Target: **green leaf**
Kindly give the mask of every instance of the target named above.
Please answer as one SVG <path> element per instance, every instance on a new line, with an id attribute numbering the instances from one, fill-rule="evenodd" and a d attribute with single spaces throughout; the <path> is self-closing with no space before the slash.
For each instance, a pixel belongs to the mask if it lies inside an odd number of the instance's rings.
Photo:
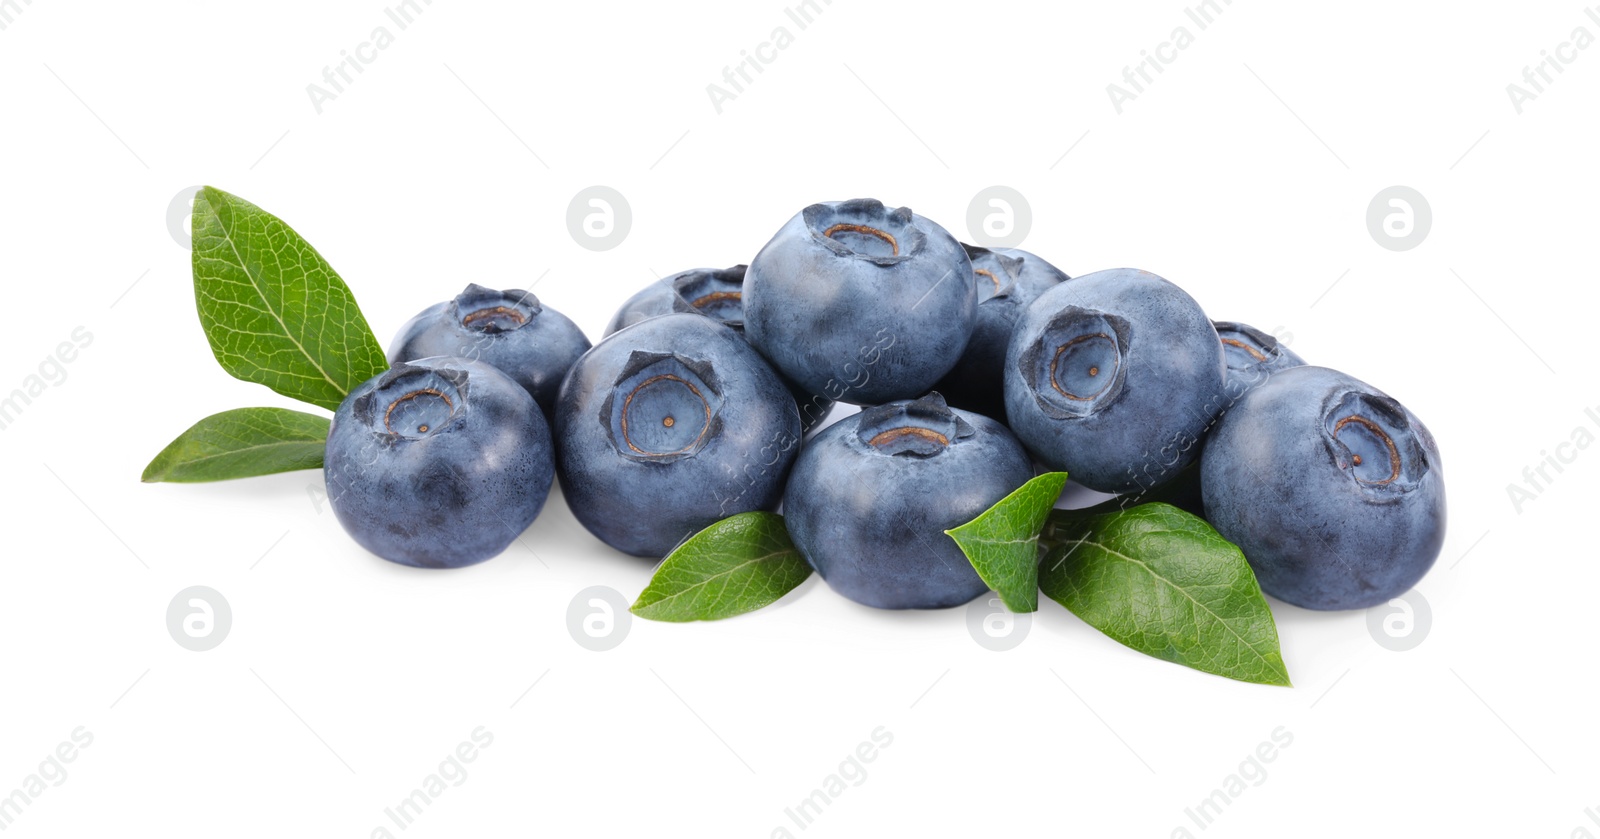
<path id="1" fill-rule="evenodd" d="M 1044 593 L 1105 634 L 1138 651 L 1202 671 L 1248 682 L 1286 686 L 1291 683 L 1281 655 L 1275 623 L 1254 575 L 1240 550 L 1199 518 L 1160 502 L 1109 514 L 1085 516 L 1061 510 L 1051 516 L 1049 537 L 1056 543 L 1043 560 L 1039 583 Z"/>
<path id="2" fill-rule="evenodd" d="M 960 547 L 982 580 L 999 595 L 1003 604 L 1012 612 L 1032 612 L 1038 609 L 1038 538 L 1047 516 L 1060 495 L 1067 479 L 1066 472 L 1052 472 L 1035 477 L 968 523 L 946 532 Z"/>
<path id="3" fill-rule="evenodd" d="M 215 357 L 228 373 L 243 380 L 263 384 L 285 396 L 334 410 L 353 387 L 387 369 L 383 352 L 345 283 L 310 245 L 282 221 L 241 198 L 207 186 L 194 198 L 192 263 L 197 310 Z"/>
<path id="4" fill-rule="evenodd" d="M 145 469 L 142 476 L 143 482 L 204 482 L 265 475 L 295 470 L 321 468 L 331 420 L 323 417 L 279 408 L 246 408 L 227 411 L 203 419 L 187 430 L 160 452 Z"/>
<path id="5" fill-rule="evenodd" d="M 695 534 L 671 553 L 656 570 L 651 581 L 630 609 L 635 614 L 646 619 L 676 622 L 720 619 L 752 611 L 774 602 L 808 578 L 813 571 L 794 546 L 787 533 L 782 517 L 774 513 L 746 512 L 724 519 Z"/>

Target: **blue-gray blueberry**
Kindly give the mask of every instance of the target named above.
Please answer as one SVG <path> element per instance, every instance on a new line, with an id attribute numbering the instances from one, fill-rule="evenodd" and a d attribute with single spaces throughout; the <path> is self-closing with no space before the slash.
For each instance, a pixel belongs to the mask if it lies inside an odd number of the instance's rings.
<path id="1" fill-rule="evenodd" d="M 1083 275 L 1045 291 L 1028 308 L 1015 327 L 1006 358 L 1004 387 L 1008 422 L 1031 453 L 1051 468 L 1068 472 L 1072 480 L 1097 491 L 1121 493 L 1151 489 L 1170 480 L 1198 456 L 1203 435 L 1225 405 L 1223 345 L 1195 299 L 1167 280 L 1146 271 L 1123 268 Z"/>
<path id="2" fill-rule="evenodd" d="M 470 283 L 457 298 L 430 306 L 402 326 L 387 355 L 391 365 L 420 358 L 451 356 L 477 360 L 495 366 L 525 388 L 549 418 L 552 412 L 557 391 L 567 370 L 591 345 L 577 325 L 557 311 L 543 306 L 533 294 L 519 289 L 496 290 Z"/>
<path id="3" fill-rule="evenodd" d="M 624 302 L 606 329 L 607 336 L 619 330 L 649 318 L 672 313 L 696 313 L 715 319 L 744 336 L 744 318 L 742 296 L 746 265 L 738 265 L 723 269 L 699 268 L 680 272 L 654 282 Z M 785 378 L 785 384 L 795 399 L 801 414 L 803 432 L 808 432 L 824 420 L 835 404 L 832 400 L 806 392 L 804 388 Z"/>
<path id="4" fill-rule="evenodd" d="M 1435 441 L 1422 422 L 1394 398 L 1346 374 L 1320 367 L 1302 366 L 1277 372 L 1224 413 L 1205 444 L 1201 479 L 1206 515 L 1223 536 L 1241 548 L 1265 593 L 1292 604 L 1319 610 L 1361 609 L 1384 603 L 1412 588 L 1433 565 L 1445 538 L 1447 511 L 1440 455 Z"/>
<path id="5" fill-rule="evenodd" d="M 1222 343 L 1227 370 L 1226 381 L 1230 398 L 1238 398 L 1277 371 L 1305 365 L 1306 361 L 1271 335 L 1244 323 L 1215 320 L 1213 324 Z"/>
<path id="6" fill-rule="evenodd" d="M 677 313 L 646 319 L 610 335 L 577 361 L 563 383 L 557 402 L 555 433 L 560 482 L 567 502 L 577 519 L 598 538 L 620 551 L 640 556 L 663 557 L 687 537 L 721 519 L 742 512 L 774 509 L 781 499 L 785 480 L 800 445 L 800 417 L 794 400 L 769 365 L 733 330 L 699 314 Z"/>
<path id="7" fill-rule="evenodd" d="M 892 209 L 871 198 L 810 205 L 788 221 L 751 261 L 743 284 L 745 332 L 751 344 L 788 378 L 810 393 L 859 405 L 871 405 L 923 395 L 957 363 L 972 333 L 978 305 L 970 261 L 960 244 L 940 226 L 906 208 Z"/>
<path id="8" fill-rule="evenodd" d="M 836 592 L 860 603 L 882 609 L 941 608 L 964 604 L 988 590 L 956 542 L 943 532 L 971 521 L 1034 476 L 1031 463 L 1022 446 L 1002 424 L 985 416 L 949 408 L 938 393 L 913 401 L 901 401 L 866 409 L 820 431 L 801 451 L 784 497 L 785 526 L 798 550 Z"/>
<path id="9" fill-rule="evenodd" d="M 973 266 L 973 276 L 978 298 L 974 331 L 963 354 L 955 366 L 935 387 L 951 406 L 1003 420 L 1005 416 L 1003 377 L 1004 360 L 1015 323 L 1033 300 L 1050 288 L 1069 279 L 1066 274 L 1039 257 L 1019 249 L 996 251 L 963 244 Z"/>
<path id="10" fill-rule="evenodd" d="M 338 521 L 359 544 L 384 559 L 416 567 L 453 568 L 477 563 L 499 554 L 535 520 L 546 500 L 554 474 L 553 444 L 545 418 L 528 391 L 493 366 L 462 358 L 439 357 L 404 362 L 354 388 L 338 407 L 326 442 L 324 471 L 329 501 Z"/>

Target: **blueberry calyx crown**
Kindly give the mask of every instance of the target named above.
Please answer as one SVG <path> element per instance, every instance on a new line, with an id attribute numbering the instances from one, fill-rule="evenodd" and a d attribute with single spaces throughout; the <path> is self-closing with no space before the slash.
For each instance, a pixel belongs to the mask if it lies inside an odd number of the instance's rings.
<path id="1" fill-rule="evenodd" d="M 802 218 L 815 240 L 841 257 L 856 258 L 882 265 L 892 265 L 909 258 L 921 250 L 926 240 L 926 234 L 914 223 L 914 215 L 909 208 L 890 209 L 876 199 L 853 199 L 848 201 L 814 204 L 802 211 Z"/>
<path id="2" fill-rule="evenodd" d="M 972 264 L 978 304 L 991 299 L 1008 297 L 1012 292 L 1022 268 L 1022 259 L 998 253 L 982 247 L 961 243 Z"/>
<path id="3" fill-rule="evenodd" d="M 470 375 L 465 369 L 402 362 L 381 377 L 369 391 L 356 398 L 352 406 L 352 415 L 372 432 L 393 442 L 422 439 L 444 432 L 466 413 Z"/>
<path id="4" fill-rule="evenodd" d="M 1119 317 L 1069 305 L 1048 321 L 1038 340 L 1024 350 L 1019 360 L 1021 371 L 1030 383 L 1037 403 L 1046 415 L 1056 419 L 1083 418 L 1114 400 L 1122 388 L 1129 330 L 1127 321 Z"/>
<path id="5" fill-rule="evenodd" d="M 733 329 L 743 331 L 743 317 L 742 286 L 747 266 L 742 264 L 721 270 L 701 269 L 686 271 L 670 279 L 675 294 L 674 311 L 701 314 L 712 318 Z"/>
<path id="6" fill-rule="evenodd" d="M 529 292 L 518 289 L 497 290 L 470 283 L 452 302 L 455 315 L 460 326 L 468 331 L 491 335 L 512 331 L 527 325 L 543 310 L 536 297 Z"/>
<path id="7" fill-rule="evenodd" d="M 621 454 L 633 460 L 649 462 L 667 462 L 695 454 L 715 437 L 723 400 L 715 371 L 709 363 L 675 354 L 636 350 L 631 355 L 601 409 L 602 420 L 610 429 L 613 443 Z"/>
<path id="8" fill-rule="evenodd" d="M 1323 423 L 1326 444 L 1335 466 L 1345 471 L 1365 493 L 1381 496 L 1408 492 L 1419 485 L 1430 469 L 1425 449 L 1418 439 L 1417 426 L 1402 406 L 1392 398 L 1376 394 L 1349 391 L 1337 395 L 1325 406 Z"/>
<path id="9" fill-rule="evenodd" d="M 1224 356 L 1228 368 L 1237 371 L 1247 370 L 1275 361 L 1284 354 L 1279 343 L 1274 337 L 1242 323 L 1219 321 L 1213 323 L 1224 347 Z"/>
<path id="10" fill-rule="evenodd" d="M 883 455 L 925 458 L 934 456 L 975 433 L 975 429 L 948 407 L 941 394 L 933 392 L 917 400 L 897 402 L 862 410 L 856 435 L 869 450 Z"/>

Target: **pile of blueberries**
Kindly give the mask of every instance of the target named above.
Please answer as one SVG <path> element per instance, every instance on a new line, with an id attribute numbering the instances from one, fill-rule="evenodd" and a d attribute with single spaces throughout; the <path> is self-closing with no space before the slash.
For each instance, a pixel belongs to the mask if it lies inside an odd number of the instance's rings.
<path id="1" fill-rule="evenodd" d="M 853 600 L 881 608 L 937 608 L 964 604 L 988 590 L 947 531 L 975 518 L 1042 470 L 1064 470 L 1080 485 L 1136 503 L 1188 484 L 1197 500 L 1189 506 L 1243 551 L 1266 594 L 1312 609 L 1355 609 L 1382 603 L 1412 587 L 1432 565 L 1443 543 L 1446 516 L 1439 450 L 1424 425 L 1399 402 L 1354 377 L 1306 363 L 1270 336 L 1243 324 L 1211 321 L 1192 297 L 1160 276 L 1128 268 L 1071 278 L 1034 254 L 964 246 L 932 220 L 872 199 L 810 205 L 788 221 L 746 267 L 689 270 L 657 281 L 625 302 L 596 346 L 570 320 L 524 291 L 469 286 L 456 299 L 429 307 L 406 324 L 388 353 L 392 368 L 355 389 L 338 409 L 327 444 L 325 474 L 337 519 L 361 545 L 384 559 L 420 567 L 462 567 L 496 556 L 535 521 L 556 478 L 575 517 L 604 543 L 629 554 L 661 558 L 694 533 L 737 512 L 781 509 L 794 545 L 831 587 Z M 859 412 L 816 431 L 837 401 L 863 406 Z"/>

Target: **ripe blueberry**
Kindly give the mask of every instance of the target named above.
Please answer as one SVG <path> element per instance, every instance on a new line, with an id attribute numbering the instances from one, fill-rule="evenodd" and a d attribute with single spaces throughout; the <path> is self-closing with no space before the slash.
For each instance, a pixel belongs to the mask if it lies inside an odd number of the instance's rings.
<path id="1" fill-rule="evenodd" d="M 766 362 L 732 330 L 705 316 L 683 313 L 650 318 L 610 335 L 577 361 L 563 383 L 557 403 L 555 434 L 561 486 L 573 514 L 590 532 L 616 549 L 639 556 L 663 557 L 683 539 L 725 517 L 742 512 L 775 508 L 800 442 L 800 421 L 795 402 Z"/>
<path id="2" fill-rule="evenodd" d="M 1326 368 L 1303 366 L 1275 373 L 1222 415 L 1205 445 L 1201 476 L 1206 515 L 1222 535 L 1242 549 L 1265 592 L 1287 602 L 1316 610 L 1360 609 L 1383 603 L 1411 588 L 1431 568 L 1445 537 L 1446 505 L 1439 451 L 1427 428 L 1397 400 L 1352 377 Z"/>
<path id="3" fill-rule="evenodd" d="M 1213 324 L 1222 343 L 1227 370 L 1226 379 L 1228 392 L 1231 398 L 1237 398 L 1266 379 L 1270 375 L 1281 370 L 1305 365 L 1304 360 L 1274 337 L 1246 324 L 1235 322 L 1217 321 Z"/>
<path id="4" fill-rule="evenodd" d="M 606 331 L 607 336 L 623 328 L 652 317 L 678 312 L 702 314 L 722 323 L 744 336 L 744 320 L 742 294 L 746 265 L 737 265 L 726 269 L 693 269 L 675 274 L 652 283 L 625 302 L 613 318 Z M 808 432 L 826 418 L 835 404 L 832 400 L 808 393 L 796 383 L 785 379 L 784 383 L 794 397 L 801 413 L 803 433 Z"/>
<path id="5" fill-rule="evenodd" d="M 534 398 L 549 418 L 563 375 L 591 345 L 578 326 L 562 314 L 542 306 L 533 294 L 517 289 L 499 291 L 470 283 L 455 299 L 431 306 L 404 324 L 387 354 L 391 364 L 435 356 L 453 356 L 482 361 L 499 369 L 524 387 Z"/>
<path id="6" fill-rule="evenodd" d="M 1013 430 L 1034 455 L 1054 469 L 1066 470 L 1074 481 L 1096 490 L 1119 493 L 1152 488 L 1168 481 L 1198 456 L 1203 434 L 1224 405 L 1224 361 L 1221 341 L 1197 303 L 1177 286 L 1151 273 L 1126 268 L 1095 272 L 1055 286 L 1034 301 L 1017 324 L 1007 353 L 1004 384 L 1008 419 Z"/>
<path id="7" fill-rule="evenodd" d="M 797 461 L 784 498 L 785 524 L 797 548 L 835 591 L 859 603 L 880 608 L 942 608 L 966 603 L 988 590 L 958 545 L 944 531 L 967 523 L 1034 476 L 1027 453 L 1001 423 L 984 416 L 950 408 L 935 392 L 920 399 L 869 408 L 825 428 L 808 442 Z"/>
<path id="8" fill-rule="evenodd" d="M 1005 419 L 1003 384 L 1004 359 L 1015 323 L 1030 303 L 1046 290 L 1068 279 L 1067 275 L 1039 257 L 1018 249 L 995 251 L 963 244 L 972 264 L 978 302 L 974 331 L 963 354 L 955 366 L 935 387 L 952 406 L 999 419 Z"/>
<path id="9" fill-rule="evenodd" d="M 338 407 L 326 444 L 324 470 L 330 504 L 343 528 L 368 551 L 394 562 L 418 567 L 449 568 L 471 565 L 499 554 L 535 520 L 545 501 L 555 472 L 551 438 L 544 416 L 528 392 L 493 366 L 467 359 L 440 357 L 401 363 L 355 388 Z"/>
<path id="10" fill-rule="evenodd" d="M 976 295 L 970 262 L 964 250 L 943 228 L 905 208 L 890 209 L 874 199 L 813 204 L 792 218 L 752 260 L 744 282 L 745 332 L 751 343 L 784 375 L 811 393 L 854 404 L 869 405 L 922 395 L 956 364 L 971 334 L 976 314 Z"/>

